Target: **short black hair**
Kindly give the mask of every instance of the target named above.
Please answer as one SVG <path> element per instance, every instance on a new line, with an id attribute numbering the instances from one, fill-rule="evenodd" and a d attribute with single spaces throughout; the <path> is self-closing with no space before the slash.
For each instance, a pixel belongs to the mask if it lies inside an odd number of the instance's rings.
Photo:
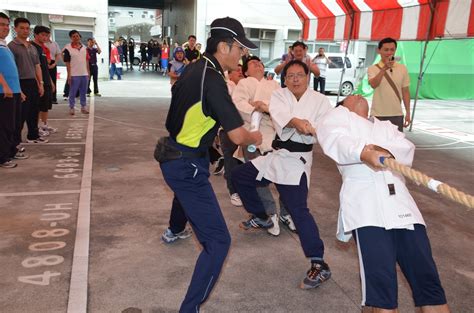
<path id="1" fill-rule="evenodd" d="M 0 13 L 0 18 L 7 19 L 9 22 L 10 20 L 9 15 L 8 17 L 5 13 L 1 12 Z"/>
<path id="2" fill-rule="evenodd" d="M 77 33 L 81 38 L 82 38 L 81 34 L 76 30 L 71 30 L 69 33 L 69 37 L 71 37 L 75 34 Z"/>
<path id="3" fill-rule="evenodd" d="M 34 34 L 46 33 L 49 34 L 51 33 L 50 29 L 48 27 L 40 25 L 36 25 L 38 26 L 35 26 L 34 30 Z"/>
<path id="4" fill-rule="evenodd" d="M 30 21 L 27 19 L 23 17 L 19 17 L 14 20 L 14 27 L 16 27 L 19 25 L 17 24 L 24 23 L 28 23 L 26 24 L 31 25 Z"/>
<path id="5" fill-rule="evenodd" d="M 307 49 L 308 47 L 304 42 L 300 41 L 297 41 L 293 43 L 291 47 L 293 49 L 298 46 L 300 46 L 304 49 Z"/>
<path id="6" fill-rule="evenodd" d="M 289 68 L 296 65 L 299 66 L 301 66 L 304 70 L 305 74 L 308 75 L 309 73 L 309 69 L 307 65 L 303 62 L 298 60 L 293 60 L 289 62 L 288 62 L 284 68 L 283 71 L 284 74 L 285 72 L 285 77 Z"/>
<path id="7" fill-rule="evenodd" d="M 378 49 L 381 49 L 383 45 L 383 44 L 390 43 L 394 43 L 396 48 L 397 46 L 397 41 L 394 39 L 390 37 L 387 37 L 385 38 L 380 41 L 379 41 L 378 45 Z"/>
<path id="8" fill-rule="evenodd" d="M 242 71 L 244 76 L 246 77 L 248 76 L 244 73 L 248 70 L 248 63 L 253 60 L 259 61 L 261 64 L 261 59 L 259 57 L 255 56 L 250 56 L 244 63 L 242 67 Z"/>
<path id="9" fill-rule="evenodd" d="M 86 41 L 93 41 L 94 39 L 90 37 L 86 39 L 88 40 Z"/>
<path id="10" fill-rule="evenodd" d="M 196 39 L 196 36 L 194 35 L 189 35 L 188 38 L 188 42 L 189 40 L 189 39 L 193 38 Z"/>
<path id="11" fill-rule="evenodd" d="M 220 42 L 224 42 L 228 44 L 229 45 L 233 45 L 231 44 L 235 41 L 230 37 L 226 37 L 218 38 L 209 37 L 207 40 L 207 43 L 205 52 L 210 53 L 208 54 L 213 54 L 217 52 L 217 47 Z"/>

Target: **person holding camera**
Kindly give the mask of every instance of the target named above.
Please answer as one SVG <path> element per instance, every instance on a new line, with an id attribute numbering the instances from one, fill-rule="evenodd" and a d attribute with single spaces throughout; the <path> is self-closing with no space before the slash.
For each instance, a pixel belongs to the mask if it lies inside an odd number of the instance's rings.
<path id="1" fill-rule="evenodd" d="M 315 91 L 318 91 L 318 83 L 320 89 L 319 89 L 321 94 L 325 94 L 326 71 L 327 68 L 330 63 L 332 63 L 330 59 L 325 55 L 325 49 L 323 48 L 319 48 L 318 53 L 313 59 L 312 62 L 317 65 L 320 71 L 320 75 L 318 76 L 314 76 L 313 81 L 313 87 Z"/>
<path id="2" fill-rule="evenodd" d="M 411 124 L 410 107 L 410 95 L 409 88 L 410 82 L 407 68 L 402 64 L 396 62 L 396 57 L 394 57 L 397 47 L 397 43 L 395 39 L 388 37 L 381 40 L 378 44 L 378 52 L 381 58 L 379 63 L 369 67 L 367 71 L 369 83 L 374 90 L 372 105 L 370 115 L 376 117 L 380 120 L 388 120 L 393 124 L 398 126 L 399 131 L 403 132 L 403 127 L 407 127 Z M 401 105 L 402 100 L 405 107 L 405 119 Z"/>
<path id="3" fill-rule="evenodd" d="M 93 79 L 94 87 L 94 95 L 98 97 L 102 96 L 99 92 L 98 85 L 98 75 L 97 54 L 101 54 L 101 50 L 97 43 L 97 41 L 93 38 L 88 38 L 87 42 L 87 46 L 88 62 L 90 75 L 88 85 L 87 96 L 90 96 L 91 91 L 90 86 L 91 78 Z"/>

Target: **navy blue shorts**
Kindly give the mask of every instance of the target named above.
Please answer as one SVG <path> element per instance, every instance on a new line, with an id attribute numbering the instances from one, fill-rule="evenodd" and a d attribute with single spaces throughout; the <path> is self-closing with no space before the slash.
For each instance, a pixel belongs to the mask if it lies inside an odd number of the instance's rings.
<path id="1" fill-rule="evenodd" d="M 430 245 L 424 225 L 416 224 L 415 230 L 399 229 L 386 230 L 379 227 L 363 227 L 355 230 L 354 235 L 358 248 L 362 289 L 362 305 L 386 309 L 394 309 L 398 307 L 398 289 L 396 263 L 398 263 L 412 290 L 415 306 L 438 305 L 446 304 L 445 294 L 441 285 L 437 269 L 433 259 Z"/>

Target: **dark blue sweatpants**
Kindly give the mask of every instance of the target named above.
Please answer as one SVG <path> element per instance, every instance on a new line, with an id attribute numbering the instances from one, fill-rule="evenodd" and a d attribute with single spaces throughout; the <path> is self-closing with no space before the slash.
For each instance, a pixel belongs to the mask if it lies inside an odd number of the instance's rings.
<path id="1" fill-rule="evenodd" d="M 289 185 L 275 184 L 280 196 L 281 200 L 287 209 L 295 224 L 305 256 L 313 260 L 322 260 L 324 253 L 324 244 L 320 237 L 318 228 L 315 221 L 308 208 L 307 203 L 308 190 L 306 174 L 303 174 L 300 181 L 299 185 Z M 267 217 L 263 204 L 257 192 L 257 187 L 269 185 L 271 182 L 264 178 L 260 181 L 256 180 L 258 171 L 252 163 L 248 162 L 235 168 L 232 172 L 232 182 L 241 199 L 246 210 L 256 216 L 263 218 Z"/>
<path id="2" fill-rule="evenodd" d="M 183 158 L 159 164 L 166 182 L 173 191 L 178 201 L 173 202 L 174 215 L 170 216 L 178 219 L 183 216 L 179 211 L 181 206 L 196 236 L 203 248 L 197 260 L 189 288 L 180 309 L 179 313 L 198 313 L 200 305 L 206 301 L 218 278 L 230 246 L 231 238 L 214 192 L 208 179 L 209 175 L 209 161 L 207 157 L 190 159 Z M 169 224 L 174 224 L 171 220 Z"/>

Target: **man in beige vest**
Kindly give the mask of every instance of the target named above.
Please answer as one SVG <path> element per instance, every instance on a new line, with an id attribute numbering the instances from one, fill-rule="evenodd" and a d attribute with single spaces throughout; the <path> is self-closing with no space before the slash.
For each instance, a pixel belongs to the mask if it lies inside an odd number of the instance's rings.
<path id="1" fill-rule="evenodd" d="M 410 111 L 410 98 L 409 87 L 410 83 L 407 68 L 402 64 L 396 62 L 394 57 L 398 43 L 392 38 L 384 38 L 378 44 L 378 49 L 381 59 L 378 64 L 370 66 L 367 71 L 369 83 L 374 89 L 374 92 L 370 116 L 376 116 L 379 120 L 388 120 L 398 127 L 399 131 L 403 131 L 403 127 L 409 126 L 411 122 Z M 405 107 L 405 120 L 403 117 L 403 111 L 401 107 L 402 100 Z"/>

